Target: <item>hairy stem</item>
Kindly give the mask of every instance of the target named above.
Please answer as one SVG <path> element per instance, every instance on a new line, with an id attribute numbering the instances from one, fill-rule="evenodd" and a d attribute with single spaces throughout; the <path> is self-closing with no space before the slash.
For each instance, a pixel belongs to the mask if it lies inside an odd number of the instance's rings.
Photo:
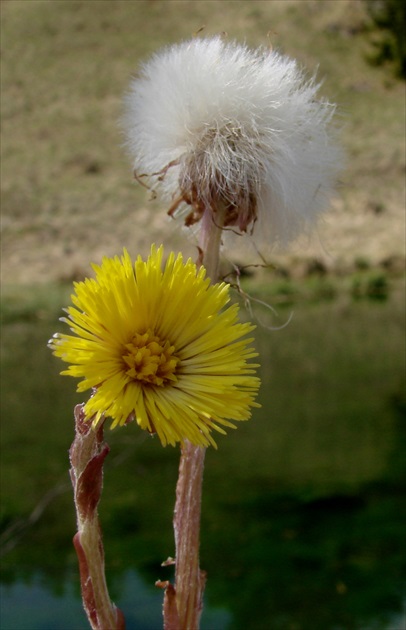
<path id="1" fill-rule="evenodd" d="M 176 492 L 176 502 L 174 518 L 174 528 L 176 548 L 176 602 L 181 630 L 198 629 L 203 602 L 205 575 L 199 567 L 200 518 L 202 486 L 205 452 L 205 448 L 195 446 L 186 440 L 182 448 L 179 472 L 179 477 Z"/>
<path id="2" fill-rule="evenodd" d="M 203 215 L 200 236 L 200 247 L 202 251 L 202 264 L 206 267 L 207 274 L 213 284 L 218 281 L 220 250 L 223 223 L 225 218 L 226 211 L 224 207 L 220 207 L 215 214 L 211 209 L 206 209 Z"/>
<path id="3" fill-rule="evenodd" d="M 71 477 L 73 488 L 78 530 L 73 540 L 79 563 L 83 605 L 90 625 L 93 630 L 124 630 L 124 618 L 121 612 L 110 600 L 105 577 L 104 552 L 101 529 L 98 516 L 97 509 L 102 490 L 103 480 L 103 462 L 109 451 L 109 447 L 103 440 L 103 426 L 95 432 L 85 420 L 83 405 L 76 405 L 75 410 L 75 438 L 70 449 Z"/>

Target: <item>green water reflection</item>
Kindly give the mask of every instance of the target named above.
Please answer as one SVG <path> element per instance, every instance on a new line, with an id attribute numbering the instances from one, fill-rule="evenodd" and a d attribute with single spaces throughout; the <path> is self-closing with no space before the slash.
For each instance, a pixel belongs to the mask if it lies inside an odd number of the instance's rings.
<path id="1" fill-rule="evenodd" d="M 402 629 L 402 587 L 405 573 L 404 432 L 404 299 L 395 294 L 386 303 L 354 302 L 337 298 L 329 303 L 297 305 L 290 325 L 276 333 L 259 328 L 256 335 L 262 366 L 261 408 L 250 421 L 217 442 L 220 449 L 208 451 L 205 478 L 202 529 L 201 566 L 209 572 L 203 628 L 210 630 L 281 630 Z M 3 327 L 2 382 L 2 626 L 3 630 L 78 629 L 87 627 L 80 607 L 76 560 L 71 543 L 75 524 L 67 469 L 67 452 L 72 436 L 72 407 L 80 400 L 74 392 L 74 380 L 58 376 L 61 367 L 46 348 L 46 341 L 58 325 L 35 316 L 32 321 L 13 321 Z M 176 449 L 162 449 L 158 443 L 132 426 L 107 434 L 111 449 L 106 467 L 104 492 L 100 512 L 104 531 L 108 577 L 114 601 L 125 611 L 129 629 L 159 630 L 162 594 L 152 587 L 156 579 L 169 579 L 172 571 L 159 565 L 174 552 L 171 525 L 178 456 Z"/>

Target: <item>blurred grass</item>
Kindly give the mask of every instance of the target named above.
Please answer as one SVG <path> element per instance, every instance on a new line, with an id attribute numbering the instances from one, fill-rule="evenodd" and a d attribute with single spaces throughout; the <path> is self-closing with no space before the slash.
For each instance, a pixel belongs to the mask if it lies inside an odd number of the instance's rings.
<path id="1" fill-rule="evenodd" d="M 323 80 L 322 93 L 339 104 L 344 141 L 349 158 L 344 187 L 324 237 L 324 245 L 338 264 L 363 255 L 375 264 L 390 254 L 405 256 L 402 230 L 404 195 L 404 89 L 387 67 L 371 68 L 366 59 L 370 48 L 369 19 L 363 1 L 342 0 L 335 2 L 306 0 L 236 1 L 142 0 L 135 2 L 107 0 L 96 2 L 74 0 L 70 1 L 9 0 L 1 3 L 2 64 L 1 69 L 2 105 L 2 213 L 3 281 L 9 283 L 68 279 L 86 273 L 90 260 L 117 253 L 125 245 L 132 254 L 145 254 L 154 239 L 194 253 L 192 244 L 186 244 L 171 222 L 165 223 L 165 209 L 148 201 L 144 190 L 133 184 L 130 164 L 124 153 L 119 125 L 123 95 L 140 62 L 160 47 L 192 36 L 202 25 L 204 36 L 226 31 L 228 36 L 255 45 L 273 46 L 294 57 Z"/>

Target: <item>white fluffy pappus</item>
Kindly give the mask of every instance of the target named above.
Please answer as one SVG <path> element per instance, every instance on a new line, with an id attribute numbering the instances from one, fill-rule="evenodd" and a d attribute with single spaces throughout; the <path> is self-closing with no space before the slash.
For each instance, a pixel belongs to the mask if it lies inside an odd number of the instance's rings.
<path id="1" fill-rule="evenodd" d="M 295 61 L 275 51 L 266 49 L 252 50 L 245 46 L 215 37 L 192 40 L 168 47 L 151 58 L 142 68 L 139 76 L 133 80 L 125 101 L 124 128 L 137 179 L 147 177 L 148 185 L 170 205 L 169 214 L 183 217 L 186 225 L 197 224 L 208 207 L 214 216 L 220 205 L 226 208 L 224 224 L 234 231 L 252 233 L 257 245 L 277 243 L 284 245 L 309 228 L 328 205 L 341 165 L 341 151 L 335 143 L 331 122 L 336 106 L 316 97 L 319 87 L 313 78 L 307 79 Z"/>

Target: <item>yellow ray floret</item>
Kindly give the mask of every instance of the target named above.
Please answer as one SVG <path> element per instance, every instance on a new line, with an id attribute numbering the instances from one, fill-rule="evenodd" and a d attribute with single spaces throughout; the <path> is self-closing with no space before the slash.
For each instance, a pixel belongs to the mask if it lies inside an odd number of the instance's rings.
<path id="1" fill-rule="evenodd" d="M 78 386 L 78 392 L 93 388 L 93 394 L 85 405 L 85 415 L 96 426 L 106 416 L 112 418 L 112 428 L 135 420 L 141 428 L 158 435 L 163 445 L 189 440 L 196 445 L 216 445 L 210 433 L 214 430 L 224 433 L 223 427 L 236 427 L 230 422 L 250 419 L 260 382 L 255 375 L 256 365 L 248 361 L 258 355 L 250 345 L 252 339 L 245 336 L 255 328 L 249 323 L 238 323 L 238 306 L 225 307 L 229 301 L 229 287 L 225 282 L 211 285 L 203 267 L 198 268 L 190 259 L 184 262 L 181 254 L 171 253 L 163 265 L 163 247 L 153 247 L 146 263 L 140 257 L 133 263 L 127 251 L 119 258 L 104 258 L 100 266 L 94 265 L 95 278 L 76 283 L 71 306 L 66 310 L 68 317 L 62 320 L 69 324 L 74 335 L 56 334 L 49 344 L 54 354 L 71 365 L 62 373 L 83 379 Z"/>

